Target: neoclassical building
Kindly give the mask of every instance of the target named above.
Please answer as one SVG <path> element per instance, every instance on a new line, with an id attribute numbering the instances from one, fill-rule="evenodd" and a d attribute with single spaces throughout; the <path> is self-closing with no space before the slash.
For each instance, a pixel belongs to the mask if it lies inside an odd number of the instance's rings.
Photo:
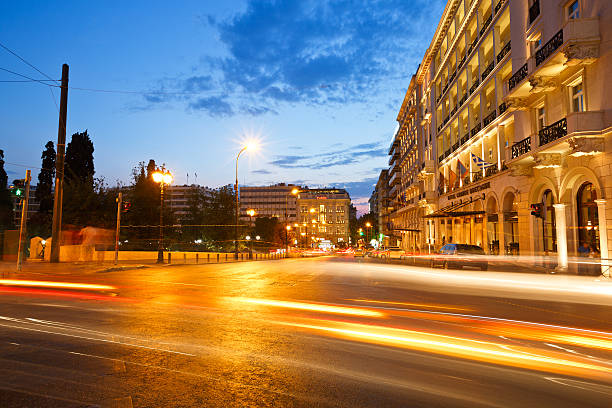
<path id="1" fill-rule="evenodd" d="M 607 198 L 612 195 L 612 100 L 604 98 L 612 93 L 612 83 L 606 80 L 612 73 L 612 9 L 606 0 L 449 0 L 430 45 L 408 89 L 398 116 L 399 127 L 390 152 L 389 186 L 392 193 L 394 164 L 399 166 L 399 185 L 394 201 L 399 204 L 390 216 L 394 236 L 406 248 L 424 248 L 428 243 L 438 247 L 447 241 L 476 244 L 493 254 L 558 255 L 560 268 L 567 266 L 567 257 L 577 254 L 579 246 L 586 246 L 606 260 L 612 244 L 608 239 L 608 224 L 612 214 Z"/>

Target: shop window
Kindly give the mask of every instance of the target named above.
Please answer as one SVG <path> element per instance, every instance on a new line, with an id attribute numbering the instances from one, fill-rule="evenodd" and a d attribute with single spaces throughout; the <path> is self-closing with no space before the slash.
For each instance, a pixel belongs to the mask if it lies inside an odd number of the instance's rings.
<path id="1" fill-rule="evenodd" d="M 567 20 L 577 19 L 580 18 L 580 13 L 579 0 L 575 0 L 571 2 L 570 2 L 566 9 Z"/>
<path id="2" fill-rule="evenodd" d="M 544 210 L 543 219 L 542 237 L 543 243 L 543 248 L 544 252 L 557 252 L 556 233 L 555 219 L 554 198 L 551 190 L 546 190 L 542 197 L 542 202 Z"/>
<path id="3" fill-rule="evenodd" d="M 591 251 L 599 252 L 599 229 L 597 205 L 595 201 L 597 198 L 597 193 L 592 183 L 587 182 L 580 187 L 577 196 L 577 205 L 578 225 L 579 245 L 583 245 L 585 243 L 590 247 Z"/>
<path id="4" fill-rule="evenodd" d="M 583 84 L 581 79 L 579 82 L 571 86 L 570 85 L 570 90 L 571 102 L 572 112 L 584 112 L 584 97 Z"/>

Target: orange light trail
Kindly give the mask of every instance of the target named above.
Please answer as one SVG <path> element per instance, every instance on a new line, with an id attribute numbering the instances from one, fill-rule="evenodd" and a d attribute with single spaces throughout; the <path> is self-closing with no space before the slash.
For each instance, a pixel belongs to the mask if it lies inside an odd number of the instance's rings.
<path id="1" fill-rule="evenodd" d="M 427 308 L 436 309 L 448 310 L 467 311 L 474 311 L 470 308 L 443 305 L 429 304 L 423 304 L 402 302 L 386 301 L 371 300 L 365 299 L 344 299 L 350 301 L 366 303 L 382 304 L 397 305 L 413 307 Z"/>
<path id="2" fill-rule="evenodd" d="M 41 281 L 22 280 L 0 279 L 0 285 L 9 286 L 34 287 L 59 288 L 67 289 L 90 290 L 113 290 L 117 289 L 113 286 L 95 284 L 75 283 L 63 282 Z"/>
<path id="3" fill-rule="evenodd" d="M 278 322 L 280 324 L 332 334 L 342 338 L 377 344 L 404 348 L 496 364 L 568 375 L 589 376 L 595 376 L 600 379 L 609 379 L 612 374 L 612 368 L 608 366 L 602 366 L 596 365 L 579 358 L 566 358 L 562 353 L 545 351 L 532 348 L 515 346 L 511 348 L 506 345 L 445 335 L 386 327 L 333 321 L 319 321 L 319 324 L 311 324 L 284 322 Z M 330 324 L 324 326 L 320 323 Z"/>
<path id="4" fill-rule="evenodd" d="M 347 307 L 300 302 L 250 298 L 239 297 L 237 298 L 230 298 L 231 300 L 239 302 L 275 307 L 311 311 L 336 314 L 371 317 L 383 317 L 386 315 L 382 312 L 359 308 Z"/>

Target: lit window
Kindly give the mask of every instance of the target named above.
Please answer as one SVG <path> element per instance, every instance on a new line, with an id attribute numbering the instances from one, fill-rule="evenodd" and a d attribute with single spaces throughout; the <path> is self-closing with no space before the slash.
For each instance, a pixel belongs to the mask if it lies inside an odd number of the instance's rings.
<path id="1" fill-rule="evenodd" d="M 571 97 L 572 101 L 572 112 L 584 112 L 584 99 L 583 86 L 582 81 L 570 87 Z"/>
<path id="2" fill-rule="evenodd" d="M 546 125 L 545 114 L 545 108 L 543 105 L 537 108 L 537 120 L 538 130 L 542 130 Z"/>
<path id="3" fill-rule="evenodd" d="M 580 1 L 576 0 L 572 2 L 567 6 L 567 18 L 568 20 L 581 18 L 580 17 L 579 2 Z"/>

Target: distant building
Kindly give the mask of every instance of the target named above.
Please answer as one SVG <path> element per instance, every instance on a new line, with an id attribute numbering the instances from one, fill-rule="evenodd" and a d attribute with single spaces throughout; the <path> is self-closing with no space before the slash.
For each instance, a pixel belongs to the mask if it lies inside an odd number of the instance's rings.
<path id="1" fill-rule="evenodd" d="M 189 215 L 190 197 L 194 192 L 198 191 L 204 194 L 204 196 L 210 198 L 213 190 L 207 187 L 194 184 L 189 185 L 170 185 L 166 187 L 165 194 L 165 204 L 173 213 L 179 223 Z"/>
<path id="2" fill-rule="evenodd" d="M 290 184 L 280 183 L 269 186 L 248 186 L 240 187 L 240 207 L 239 218 L 241 223 L 246 223 L 254 227 L 255 217 L 276 217 L 281 223 L 287 221 L 292 224 L 296 222 L 296 209 L 297 195 L 292 194 L 292 190 L 297 189 L 301 191 L 301 187 L 296 185 Z M 251 218 L 247 212 L 250 209 L 255 210 L 256 216 Z"/>
<path id="3" fill-rule="evenodd" d="M 298 239 L 301 245 L 309 247 L 316 246 L 316 242 L 324 240 L 328 240 L 333 244 L 337 244 L 341 242 L 349 242 L 349 223 L 351 199 L 347 191 L 343 189 L 326 188 L 324 189 L 309 189 L 301 191 L 298 197 L 297 203 L 298 209 L 298 230 L 300 234 Z"/>
<path id="4" fill-rule="evenodd" d="M 34 214 L 38 212 L 40 204 L 36 197 L 36 185 L 30 185 L 29 198 L 28 203 L 27 216 L 26 220 L 30 220 Z M 14 226 L 19 227 L 21 220 L 22 205 L 25 199 L 25 189 L 23 195 L 20 199 L 12 196 L 13 204 L 13 208 Z"/>

